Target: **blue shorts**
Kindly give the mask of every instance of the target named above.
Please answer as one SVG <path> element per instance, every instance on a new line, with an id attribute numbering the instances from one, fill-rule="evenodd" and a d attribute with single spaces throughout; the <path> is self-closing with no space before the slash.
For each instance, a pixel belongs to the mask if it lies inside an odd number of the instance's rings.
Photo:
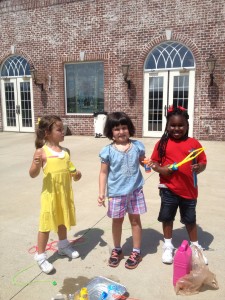
<path id="1" fill-rule="evenodd" d="M 145 213 L 147 210 L 144 196 L 142 187 L 140 188 L 127 195 L 114 197 L 109 197 L 108 202 L 108 210 L 107 215 L 111 218 L 123 218 L 126 214 L 127 211 L 130 214 L 137 214 L 139 215 Z"/>
<path id="2" fill-rule="evenodd" d="M 158 218 L 158 221 L 163 222 L 167 222 L 174 221 L 178 207 L 179 207 L 180 213 L 180 222 L 183 224 L 189 224 L 196 223 L 196 211 L 197 199 L 186 199 L 179 196 L 170 191 L 169 189 L 165 188 L 161 188 L 160 190 L 161 202 L 161 206 Z"/>

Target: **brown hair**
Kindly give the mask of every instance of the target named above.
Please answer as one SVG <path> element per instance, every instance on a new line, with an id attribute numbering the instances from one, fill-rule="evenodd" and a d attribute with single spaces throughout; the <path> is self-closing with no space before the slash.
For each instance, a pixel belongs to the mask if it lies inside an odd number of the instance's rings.
<path id="1" fill-rule="evenodd" d="M 51 132 L 53 124 L 57 122 L 58 121 L 62 121 L 59 116 L 53 115 L 46 115 L 48 116 L 43 116 L 38 123 L 38 128 L 37 126 L 36 134 L 35 145 L 36 149 L 41 148 L 42 148 L 45 143 L 45 141 L 46 131 Z"/>

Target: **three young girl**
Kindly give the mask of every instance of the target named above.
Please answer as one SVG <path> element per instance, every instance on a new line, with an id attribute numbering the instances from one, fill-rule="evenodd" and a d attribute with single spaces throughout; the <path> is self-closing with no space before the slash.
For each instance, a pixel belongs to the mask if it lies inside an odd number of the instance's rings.
<path id="1" fill-rule="evenodd" d="M 67 239 L 67 232 L 71 226 L 76 225 L 74 201 L 72 186 L 72 175 L 75 181 L 79 180 L 81 177 L 81 172 L 75 169 L 71 170 L 70 154 L 69 150 L 60 146 L 60 144 L 64 139 L 64 130 L 62 120 L 57 116 L 51 115 L 41 118 L 36 133 L 36 139 L 35 143 L 36 149 L 29 172 L 30 176 L 33 178 L 37 177 L 42 169 L 44 174 L 42 191 L 41 196 L 41 203 L 40 220 L 38 236 L 38 253 L 36 253 L 35 258 L 41 270 L 45 273 L 50 273 L 54 268 L 52 264 L 47 259 L 45 251 L 49 236 L 50 231 L 57 232 L 59 240 L 58 245 L 58 251 L 59 255 L 65 255 L 71 258 L 75 258 L 79 257 L 79 253 L 75 251 Z"/>
<path id="2" fill-rule="evenodd" d="M 101 165 L 99 177 L 99 193 L 98 202 L 99 206 L 105 205 L 106 196 L 108 200 L 108 210 L 107 214 L 112 220 L 112 234 L 114 247 L 108 261 L 109 266 L 117 267 L 123 257 L 121 242 L 122 232 L 122 226 L 126 213 L 128 213 L 132 231 L 133 247 L 129 257 L 124 264 L 127 269 L 135 269 L 142 259 L 141 254 L 141 248 L 142 228 L 140 215 L 147 211 L 143 190 L 144 180 L 140 169 L 145 158 L 145 148 L 142 142 L 130 138 L 135 135 L 135 128 L 129 116 L 122 112 L 114 112 L 107 116 L 104 131 L 104 135 L 113 142 L 103 148 L 100 153 Z M 207 161 L 204 151 L 197 157 L 193 163 L 189 162 L 181 166 L 174 172 L 169 166 L 184 159 L 191 151 L 203 147 L 196 139 L 188 137 L 188 115 L 186 110 L 181 107 L 169 109 L 167 116 L 167 122 L 163 136 L 155 145 L 149 164 L 160 175 L 160 182 L 159 186 L 161 199 L 161 206 L 158 219 L 163 225 L 164 240 L 162 261 L 170 265 L 173 261 L 174 248 L 172 240 L 173 223 L 178 207 L 180 211 L 181 221 L 186 227 L 191 243 L 202 249 L 198 242 L 196 219 L 196 209 L 198 190 L 195 176 L 205 170 Z M 36 149 L 30 169 L 29 174 L 33 178 L 38 176 L 42 167 L 44 175 L 41 199 L 41 210 L 38 237 L 38 252 L 34 257 L 43 272 L 50 273 L 54 267 L 48 262 L 45 250 L 49 236 L 49 232 L 53 230 L 58 233 L 59 240 L 58 245 L 58 253 L 76 259 L 80 254 L 74 250 L 67 239 L 67 229 L 76 224 L 70 168 L 71 164 L 69 150 L 60 146 L 60 142 L 64 140 L 63 124 L 59 116 L 45 116 L 40 121 L 37 128 Z M 72 176 L 77 180 L 81 179 L 81 172 L 75 171 Z M 208 262 L 204 255 L 205 263 Z"/>

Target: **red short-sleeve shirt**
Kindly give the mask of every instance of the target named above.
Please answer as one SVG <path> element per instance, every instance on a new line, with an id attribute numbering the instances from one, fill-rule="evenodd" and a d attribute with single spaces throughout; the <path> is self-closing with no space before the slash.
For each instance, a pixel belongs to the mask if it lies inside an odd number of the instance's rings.
<path id="1" fill-rule="evenodd" d="M 180 196 L 187 199 L 197 199 L 198 193 L 198 187 L 194 185 L 194 178 L 193 173 L 191 168 L 192 160 L 180 166 L 177 171 L 174 171 L 172 175 L 167 177 L 160 174 L 160 183 L 166 185 L 171 191 Z M 191 151 L 203 147 L 195 138 L 189 138 L 185 140 L 175 140 L 169 139 L 167 145 L 165 158 L 164 156 L 161 166 L 169 165 L 182 161 Z M 159 140 L 155 146 L 152 154 L 151 159 L 156 162 L 160 163 L 160 160 L 157 148 L 158 148 Z M 196 157 L 196 162 L 199 163 L 206 164 L 207 162 L 206 156 L 204 150 L 200 155 Z"/>

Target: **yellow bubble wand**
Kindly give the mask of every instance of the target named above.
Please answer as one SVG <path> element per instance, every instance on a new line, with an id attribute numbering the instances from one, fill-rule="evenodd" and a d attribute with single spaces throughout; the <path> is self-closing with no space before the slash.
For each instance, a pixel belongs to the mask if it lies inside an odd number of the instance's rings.
<path id="1" fill-rule="evenodd" d="M 182 161 L 178 163 L 174 163 L 168 167 L 174 171 L 178 170 L 179 167 L 184 164 L 195 159 L 198 155 L 204 151 L 204 147 L 200 148 L 190 151 L 192 152 L 186 156 Z"/>

